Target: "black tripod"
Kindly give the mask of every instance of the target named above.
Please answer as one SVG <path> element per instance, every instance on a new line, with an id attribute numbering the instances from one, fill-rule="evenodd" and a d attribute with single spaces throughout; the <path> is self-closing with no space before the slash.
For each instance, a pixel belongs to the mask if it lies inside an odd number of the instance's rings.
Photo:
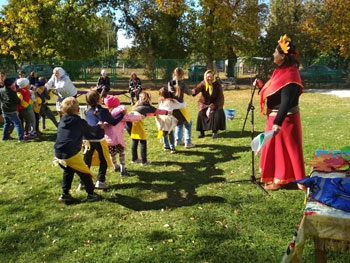
<path id="1" fill-rule="evenodd" d="M 254 138 L 254 112 L 255 108 L 253 105 L 253 100 L 256 89 L 256 85 L 254 85 L 253 88 L 251 95 L 250 102 L 249 102 L 247 110 L 246 115 L 241 133 L 242 134 L 243 134 L 245 126 L 249 113 L 250 111 L 251 113 L 251 140 L 255 139 Z M 229 183 L 247 182 L 251 182 L 258 186 L 262 191 L 264 191 L 267 196 L 269 196 L 269 194 L 266 190 L 261 184 L 257 182 L 255 174 L 254 152 L 255 151 L 251 151 L 251 165 L 252 173 L 250 177 L 250 179 L 244 180 L 239 180 L 229 181 Z"/>

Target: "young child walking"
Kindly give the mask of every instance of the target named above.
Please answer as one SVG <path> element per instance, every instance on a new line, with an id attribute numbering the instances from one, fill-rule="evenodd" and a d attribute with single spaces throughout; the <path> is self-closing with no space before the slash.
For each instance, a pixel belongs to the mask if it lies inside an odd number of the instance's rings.
<path id="1" fill-rule="evenodd" d="M 132 140 L 131 150 L 132 158 L 132 163 L 141 163 L 142 166 L 150 165 L 152 163 L 147 158 L 147 138 L 146 131 L 144 125 L 144 119 L 132 122 L 130 133 L 130 136 Z M 150 93 L 146 92 L 140 92 L 139 99 L 136 103 L 132 109 L 131 114 L 138 115 L 149 116 L 153 116 L 157 114 L 165 114 L 169 113 L 165 110 L 158 109 L 151 105 L 151 97 Z M 140 142 L 140 149 L 141 159 L 138 158 L 138 153 L 137 149 Z"/>
<path id="2" fill-rule="evenodd" d="M 171 153 L 175 153 L 175 146 L 174 129 L 179 121 L 171 114 L 167 115 L 156 115 L 156 122 L 159 130 L 162 134 L 163 141 L 164 147 L 164 151 L 170 151 Z M 159 91 L 159 102 L 158 109 L 165 110 L 172 112 L 177 109 L 185 108 L 187 103 L 183 102 L 181 103 L 175 99 L 172 98 L 170 93 L 167 88 L 163 87 Z"/>
<path id="3" fill-rule="evenodd" d="M 83 181 L 86 188 L 87 195 L 87 201 L 96 201 L 100 199 L 100 196 L 94 193 L 94 186 L 92 178 L 92 174 L 89 168 L 84 161 L 80 153 L 82 145 L 83 136 L 92 136 L 101 131 L 101 127 L 98 125 L 91 126 L 84 120 L 79 117 L 79 102 L 73 97 L 68 97 L 61 102 L 63 115 L 59 123 L 56 141 L 54 146 L 55 154 L 55 163 L 58 163 L 63 170 L 62 183 L 62 195 L 57 199 L 61 202 L 70 202 L 75 200 L 70 194 L 70 191 L 73 179 L 74 173 L 77 173 L 81 181 Z"/>
<path id="4" fill-rule="evenodd" d="M 92 164 L 94 165 L 99 165 L 99 170 L 96 185 L 95 183 L 95 188 L 100 189 L 106 189 L 110 187 L 105 183 L 106 177 L 107 168 L 112 165 L 109 154 L 108 145 L 104 137 L 105 135 L 104 130 L 100 130 L 96 135 L 90 135 L 85 136 L 84 147 L 84 160 L 89 168 Z M 99 122 L 107 123 L 113 126 L 117 124 L 122 120 L 124 115 L 123 113 L 120 114 L 114 119 L 108 109 L 102 107 L 103 100 L 98 91 L 94 90 L 90 90 L 86 95 L 86 101 L 89 107 L 85 117 L 88 124 L 94 126 Z M 98 157 L 98 161 L 93 164 L 93 155 L 96 150 Z M 81 185 L 77 188 L 81 189 L 83 185 L 81 181 Z"/>
<path id="5" fill-rule="evenodd" d="M 123 119 L 115 126 L 107 124 L 104 126 L 105 136 L 106 141 L 107 141 L 112 163 L 115 171 L 118 172 L 120 171 L 120 176 L 128 176 L 129 174 L 125 166 L 125 151 L 126 143 L 124 137 L 125 126 L 126 122 L 138 121 L 145 117 L 141 115 L 134 115 L 126 114 L 127 110 L 125 106 L 120 104 L 120 100 L 116 97 L 110 95 L 106 95 L 108 96 L 104 99 L 104 103 L 111 113 L 112 117 L 117 118 L 122 112 L 124 115 Z M 116 155 L 119 154 L 119 161 L 120 165 L 117 164 Z"/>

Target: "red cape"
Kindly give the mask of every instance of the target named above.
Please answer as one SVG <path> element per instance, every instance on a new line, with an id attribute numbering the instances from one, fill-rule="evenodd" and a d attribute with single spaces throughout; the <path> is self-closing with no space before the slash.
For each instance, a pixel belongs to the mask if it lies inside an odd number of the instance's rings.
<path id="1" fill-rule="evenodd" d="M 303 91 L 303 87 L 300 76 L 298 68 L 294 66 L 292 66 L 288 67 L 276 68 L 273 73 L 271 77 L 265 84 L 261 90 L 260 93 L 260 109 L 261 113 L 264 113 L 264 107 L 266 99 L 266 98 L 274 94 L 281 89 L 291 83 L 298 84 L 300 87 L 300 93 L 304 92 Z"/>

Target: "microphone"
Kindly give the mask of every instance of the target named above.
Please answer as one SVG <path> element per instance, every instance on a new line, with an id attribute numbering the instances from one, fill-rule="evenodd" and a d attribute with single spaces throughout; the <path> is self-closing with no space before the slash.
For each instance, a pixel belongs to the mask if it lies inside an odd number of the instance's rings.
<path id="1" fill-rule="evenodd" d="M 263 84 L 262 80 L 257 77 L 256 78 L 253 83 L 253 86 L 259 88 L 257 89 L 261 89 L 264 85 L 264 82 Z"/>

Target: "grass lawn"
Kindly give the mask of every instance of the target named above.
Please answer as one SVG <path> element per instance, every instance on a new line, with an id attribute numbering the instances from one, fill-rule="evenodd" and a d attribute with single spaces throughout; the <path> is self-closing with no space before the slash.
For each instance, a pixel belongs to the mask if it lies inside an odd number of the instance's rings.
<path id="1" fill-rule="evenodd" d="M 213 140 L 209 133 L 202 139 L 198 139 L 195 130 L 198 97 L 186 99 L 193 121 L 193 142 L 197 147 L 189 150 L 179 146 L 175 155 L 163 151 L 162 143 L 156 137 L 157 132 L 154 117 L 145 120 L 148 137 L 148 157 L 153 164 L 145 167 L 130 163 L 130 139 L 127 139 L 127 168 L 131 173 L 132 177 L 122 178 L 109 167 L 106 181 L 111 187 L 106 191 L 97 190 L 103 197 L 102 202 L 86 203 L 86 193 L 76 191 L 79 182 L 77 176 L 74 180 L 71 194 L 80 201 L 70 205 L 61 204 L 57 200 L 61 192 L 61 169 L 52 165 L 54 154 L 53 148 L 56 130 L 51 122 L 47 120 L 49 127 L 39 139 L 26 143 L 19 143 L 15 140 L 0 142 L 0 255 L 1 262 L 132 262 L 187 263 L 280 262 L 303 212 L 305 192 L 298 190 L 282 190 L 270 193 L 269 197 L 257 186 L 250 182 L 231 182 L 249 179 L 252 172 L 250 144 L 251 138 L 251 111 L 243 128 L 251 93 L 250 89 L 225 90 L 225 108 L 236 108 L 236 119 L 227 122 L 227 130 L 219 132 L 219 139 Z M 338 149 L 349 144 L 348 134 L 350 125 L 347 121 L 350 108 L 350 99 L 316 93 L 303 93 L 300 102 L 303 129 L 304 151 L 307 173 L 311 173 L 311 167 L 307 164 L 317 149 Z M 254 102 L 255 135 L 264 130 L 265 120 L 259 113 L 259 99 L 255 93 Z M 349 262 L 350 252 L 340 253 L 328 251 L 328 262 Z M 314 262 L 313 243 L 308 239 L 304 252 L 304 262 Z M 259 154 L 255 158 L 255 174 L 259 177 L 258 169 Z M 129 106 L 129 99 L 121 94 L 121 102 Z M 157 92 L 152 90 L 153 102 L 157 101 Z M 94 175 L 98 169 L 92 167 Z M 84 103 L 83 95 L 79 100 Z"/>

